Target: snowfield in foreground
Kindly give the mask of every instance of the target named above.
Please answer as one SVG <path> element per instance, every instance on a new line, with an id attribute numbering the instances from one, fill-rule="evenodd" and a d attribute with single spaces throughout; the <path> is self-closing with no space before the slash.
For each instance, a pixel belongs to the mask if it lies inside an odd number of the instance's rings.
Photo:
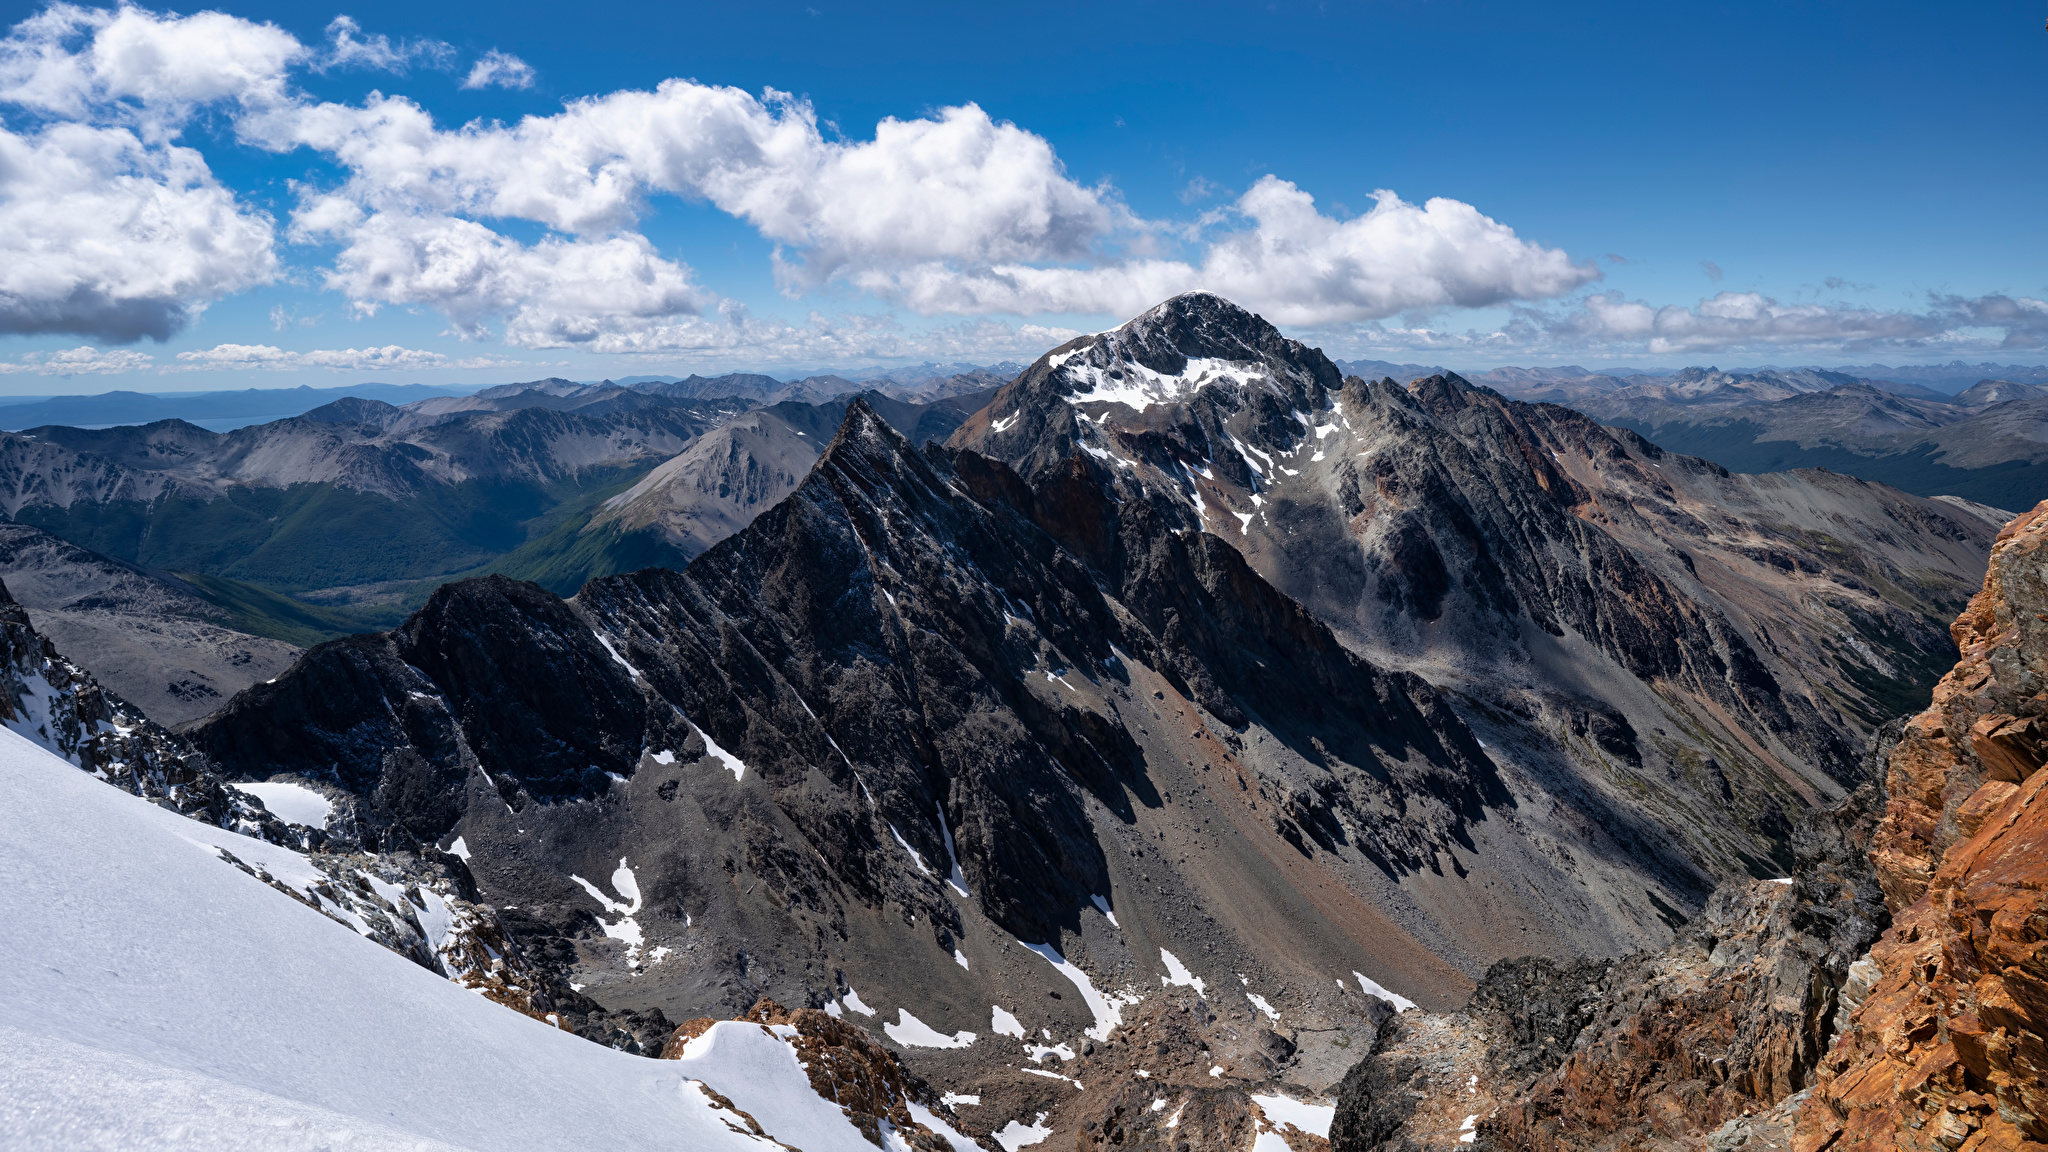
<path id="1" fill-rule="evenodd" d="M 221 861 L 216 845 L 249 859 L 272 848 L 177 816 L 100 782 L 9 730 L 0 732 L 0 951 L 0 1146 L 10 1149 L 396 1150 L 423 1152 L 613 1147 L 775 1150 L 707 1096 L 700 1080 L 750 1112 L 768 1132 L 812 1152 L 872 1152 L 873 1145 L 810 1088 L 785 1037 L 756 1025 L 722 1025 L 682 1061 L 656 1061 L 615 1052 L 500 1007 L 401 958 Z M 909 1146 L 888 1132 L 892 1150 Z"/>

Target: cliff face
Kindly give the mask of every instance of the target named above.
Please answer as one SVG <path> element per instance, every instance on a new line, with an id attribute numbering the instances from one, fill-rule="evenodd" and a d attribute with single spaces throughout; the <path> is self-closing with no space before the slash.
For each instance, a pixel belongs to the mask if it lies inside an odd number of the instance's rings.
<path id="1" fill-rule="evenodd" d="M 1963 659 L 1935 690 L 1933 706 L 1910 721 L 1889 766 L 1889 807 L 1876 835 L 1873 857 L 1897 923 L 1871 951 L 1880 976 L 1839 1043 L 1822 1063 L 1822 1080 L 1801 1116 L 1795 1146 L 1803 1152 L 1861 1149 L 2030 1149 L 2048 1147 L 2048 845 L 2048 774 L 2040 770 L 2048 745 L 2048 683 L 2048 502 L 2009 524 L 1994 547 L 1985 586 L 1953 628 Z"/>

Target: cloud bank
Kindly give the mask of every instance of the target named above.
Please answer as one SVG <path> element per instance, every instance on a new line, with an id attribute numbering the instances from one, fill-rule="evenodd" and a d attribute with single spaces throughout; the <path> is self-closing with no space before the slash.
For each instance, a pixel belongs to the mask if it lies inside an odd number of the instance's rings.
<path id="1" fill-rule="evenodd" d="M 214 302 L 291 275 L 311 277 L 365 318 L 391 307 L 437 313 L 459 337 L 520 348 L 821 361 L 887 347 L 934 355 L 1022 354 L 1021 334 L 1055 329 L 990 322 L 988 316 L 1131 315 L 1179 291 L 1210 290 L 1341 347 L 1561 350 L 1621 348 L 1668 356 L 1742 348 L 2042 347 L 2048 336 L 2043 302 L 2021 296 L 1939 297 L 1917 312 L 1781 302 L 1755 292 L 1720 292 L 1693 305 L 1658 305 L 1588 288 L 1601 278 L 1598 264 L 1531 240 L 1469 203 L 1441 197 L 1415 203 L 1382 189 L 1363 215 L 1326 212 L 1306 189 L 1271 173 L 1189 221 L 1149 220 L 1131 209 L 1112 185 L 1075 180 L 1047 139 L 971 104 L 878 123 L 867 136 L 841 136 L 804 100 L 769 88 L 760 94 L 683 79 L 571 100 L 553 114 L 445 126 L 416 98 L 375 92 L 355 103 L 313 100 L 294 80 L 308 73 L 366 69 L 401 77 L 432 69 L 465 89 L 532 87 L 534 68 L 497 49 L 467 61 L 441 41 L 395 39 L 338 15 L 315 46 L 274 25 L 232 16 L 54 4 L 0 37 L 0 334 L 72 334 L 111 344 L 171 338 Z M 788 299 L 850 296 L 952 324 L 912 334 L 876 318 L 755 319 L 646 236 L 641 225 L 672 200 L 707 204 L 747 224 L 771 245 L 774 280 Z M 278 156 L 304 155 L 330 174 L 296 184 L 282 222 L 219 181 L 193 138 L 196 123 Z M 1430 326 L 1444 312 L 1510 308 L 1514 319 L 1495 331 L 1456 334 Z M 936 346 L 970 336 L 994 343 L 953 352 Z M 1185 202 L 1228 194 L 1196 180 Z"/>

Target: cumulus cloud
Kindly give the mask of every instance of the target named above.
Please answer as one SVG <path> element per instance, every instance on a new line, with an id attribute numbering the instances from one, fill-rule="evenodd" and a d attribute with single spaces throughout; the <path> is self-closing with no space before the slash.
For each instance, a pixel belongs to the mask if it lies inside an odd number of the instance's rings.
<path id="1" fill-rule="evenodd" d="M 247 209 L 214 179 L 198 152 L 177 146 L 148 146 L 128 129 L 59 122 L 31 136 L 0 129 L 0 334 L 70 333 L 118 343 L 166 339 L 211 301 L 268 281 L 277 273 L 272 224 L 265 215 Z"/>
<path id="2" fill-rule="evenodd" d="M 393 345 L 355 349 L 288 351 L 274 346 L 225 343 L 208 349 L 177 353 L 180 370 L 229 369 L 281 370 L 319 368 L 349 371 L 452 368 L 487 368 L 515 366 L 519 362 L 498 357 L 451 358 L 443 354 Z"/>
<path id="3" fill-rule="evenodd" d="M 325 281 L 351 298 L 359 314 L 373 314 L 383 304 L 430 306 L 449 318 L 458 333 L 470 339 L 485 336 L 487 319 L 506 317 L 506 341 L 521 347 L 556 347 L 588 344 L 599 336 L 697 312 L 711 297 L 692 282 L 687 268 L 660 257 L 644 237 L 631 233 L 589 240 L 548 238 L 527 246 L 470 220 L 440 215 L 393 212 L 365 213 L 344 198 L 313 201 L 299 215 L 293 234 L 301 238 L 332 237 L 344 245 Z"/>
<path id="4" fill-rule="evenodd" d="M 104 350 L 87 346 L 67 350 L 31 353 L 14 361 L 0 361 L 0 375 L 24 373 L 57 376 L 117 374 L 145 369 L 153 364 L 154 358 L 148 354 L 126 350 Z"/>
<path id="5" fill-rule="evenodd" d="M 299 226 L 350 244 L 348 228 L 399 227 L 379 221 L 399 215 L 525 219 L 575 236 L 625 235 L 659 192 L 708 200 L 776 241 L 775 274 L 792 296 L 836 281 L 924 314 L 1135 312 L 1177 292 L 1203 287 L 1231 296 L 1285 323 L 1381 318 L 1401 311 L 1554 297 L 1599 277 L 1595 266 L 1523 240 L 1510 228 L 1457 201 L 1437 198 L 1418 206 L 1381 191 L 1371 212 L 1347 221 L 1322 214 L 1308 192 L 1268 175 L 1231 206 L 1238 227 L 1217 229 L 1200 264 L 1152 257 L 1168 228 L 1137 218 L 1107 186 L 1085 186 L 1069 178 L 1048 141 L 967 104 L 915 120 L 884 119 L 870 141 L 827 140 L 810 105 L 773 90 L 761 99 L 740 90 L 671 79 L 652 92 L 628 91 L 576 102 L 552 116 L 442 130 L 420 105 L 400 97 L 375 97 L 360 106 L 322 104 L 262 118 L 252 132 L 280 150 L 301 144 L 330 154 L 350 171 L 348 180 L 301 205 Z M 623 312 L 620 330 L 638 327 L 644 314 L 636 301 Z"/>
<path id="6" fill-rule="evenodd" d="M 1145 258 L 1086 268 L 1009 265 L 964 269 L 933 262 L 898 271 L 876 270 L 853 276 L 854 283 L 877 295 L 902 301 L 922 312 L 1104 312 L 1128 316 L 1176 293 L 1202 288 L 1231 298 L 1280 323 L 1313 325 L 1370 320 L 1410 311 L 1483 306 L 1562 295 L 1598 277 L 1596 266 L 1576 264 L 1560 250 L 1533 245 L 1463 202 L 1438 198 L 1418 207 L 1385 190 L 1375 194 L 1375 207 L 1363 216 L 1343 221 L 1319 212 L 1312 197 L 1291 183 L 1268 175 L 1236 202 L 1233 210 L 1251 225 L 1215 236 L 1201 264 Z"/>
<path id="7" fill-rule="evenodd" d="M 39 130 L 0 130 L 0 334 L 71 333 L 113 342 L 167 338 L 210 302 L 273 279 L 277 266 L 270 218 L 247 208 L 214 178 L 199 151 L 169 143 L 198 107 L 228 101 L 242 109 L 271 108 L 287 101 L 287 73 L 306 52 L 287 32 L 210 11 L 189 17 L 163 16 L 130 6 L 111 11 L 58 5 L 16 26 L 0 43 L 0 100 L 47 120 Z"/>
<path id="8" fill-rule="evenodd" d="M 461 85 L 465 89 L 478 89 L 495 86 L 511 89 L 524 89 L 532 87 L 535 77 L 534 69 L 518 57 L 496 50 L 490 50 L 477 60 Z"/>
<path id="9" fill-rule="evenodd" d="M 289 68 L 309 58 L 309 50 L 283 29 L 210 11 L 184 17 L 128 6 L 109 10 L 58 4 L 13 27 L 0 44 L 0 100 L 42 114 L 77 121 L 129 123 L 154 143 L 176 132 L 199 107 L 229 100 L 246 109 L 273 107 L 289 101 Z"/>

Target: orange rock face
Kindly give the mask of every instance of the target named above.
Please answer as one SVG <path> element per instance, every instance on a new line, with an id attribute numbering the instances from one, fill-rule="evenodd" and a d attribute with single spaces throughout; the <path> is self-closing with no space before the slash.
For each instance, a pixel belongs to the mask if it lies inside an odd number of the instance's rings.
<path id="1" fill-rule="evenodd" d="M 1962 1150 L 1969 1152 L 2048 1149 L 2048 771 L 2048 577 L 2048 501 L 2006 527 L 1995 546 L 1985 586 L 1952 629 L 1963 659 L 1935 690 L 1933 706 L 1910 722 L 1890 762 L 1888 811 L 1875 838 L 1872 857 L 1896 919 L 1871 954 L 1883 974 L 1821 1066 L 1821 1077 L 1800 1118 L 1793 1146 L 1800 1152 L 1875 1152 L 1880 1149 Z"/>

